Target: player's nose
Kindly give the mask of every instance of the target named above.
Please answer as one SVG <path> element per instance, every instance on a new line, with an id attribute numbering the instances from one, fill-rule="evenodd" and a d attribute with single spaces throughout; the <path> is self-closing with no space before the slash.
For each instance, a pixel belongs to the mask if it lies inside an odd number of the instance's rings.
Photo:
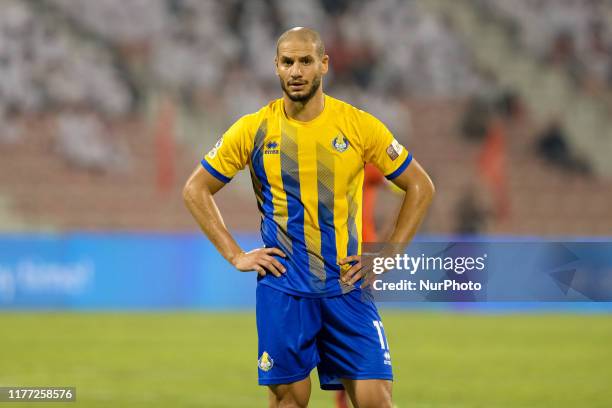
<path id="1" fill-rule="evenodd" d="M 302 77 L 302 73 L 301 70 L 298 65 L 300 64 L 293 64 L 295 65 L 291 68 L 290 75 L 293 78 L 291 79 L 296 79 Z"/>

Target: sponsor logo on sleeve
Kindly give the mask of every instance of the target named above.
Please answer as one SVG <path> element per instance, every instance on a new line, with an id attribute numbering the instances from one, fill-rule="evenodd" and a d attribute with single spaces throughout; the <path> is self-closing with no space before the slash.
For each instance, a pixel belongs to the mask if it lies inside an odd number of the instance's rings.
<path id="1" fill-rule="evenodd" d="M 399 157 L 403 150 L 403 146 L 400 144 L 394 139 L 391 144 L 387 147 L 386 152 L 392 161 L 396 160 Z"/>
<path id="2" fill-rule="evenodd" d="M 223 142 L 223 137 L 222 137 L 218 139 L 214 146 L 209 152 L 207 155 L 209 158 L 213 159 L 216 157 L 218 149 L 222 146 Z"/>

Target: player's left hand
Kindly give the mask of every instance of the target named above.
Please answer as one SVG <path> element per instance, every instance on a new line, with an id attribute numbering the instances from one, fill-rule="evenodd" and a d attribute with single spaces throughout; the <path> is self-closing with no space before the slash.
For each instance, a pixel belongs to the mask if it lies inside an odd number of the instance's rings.
<path id="1" fill-rule="evenodd" d="M 339 261 L 339 265 L 345 265 L 350 263 L 355 262 L 351 267 L 341 278 L 342 282 L 350 285 L 354 284 L 361 279 L 364 275 L 362 268 L 361 255 L 353 255 L 346 257 Z"/>

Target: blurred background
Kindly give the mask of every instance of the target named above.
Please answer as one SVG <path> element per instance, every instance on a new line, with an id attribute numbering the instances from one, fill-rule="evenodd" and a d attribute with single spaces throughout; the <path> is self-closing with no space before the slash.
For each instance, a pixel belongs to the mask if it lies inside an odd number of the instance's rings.
<path id="1" fill-rule="evenodd" d="M 0 385 L 77 385 L 86 406 L 265 406 L 265 393 L 256 386 L 256 338 L 254 328 L 254 276 L 237 274 L 216 254 L 183 206 L 181 192 L 184 182 L 216 140 L 237 119 L 282 95 L 273 67 L 276 37 L 292 26 L 317 28 L 324 40 L 332 69 L 324 82 L 325 92 L 378 116 L 432 176 L 438 191 L 420 237 L 448 237 L 467 234 L 495 238 L 564 240 L 583 239 L 610 240 L 612 232 L 612 2 L 605 0 L 391 0 L 369 1 L 327 0 L 0 0 L 0 321 L 7 330 L 0 335 Z M 433 304 L 383 314 L 398 367 L 397 406 L 454 407 L 500 406 L 505 407 L 611 406 L 612 397 L 604 382 L 612 374 L 602 361 L 611 362 L 612 322 L 606 305 L 509 305 L 496 307 L 493 315 L 475 309 Z M 218 194 L 218 203 L 227 225 L 246 249 L 259 245 L 259 216 L 247 171 Z M 388 232 L 402 196 L 373 176 L 366 220 L 380 238 Z M 333 406 L 327 394 L 314 394 L 312 406 Z M 464 358 L 455 348 L 463 344 Z"/>

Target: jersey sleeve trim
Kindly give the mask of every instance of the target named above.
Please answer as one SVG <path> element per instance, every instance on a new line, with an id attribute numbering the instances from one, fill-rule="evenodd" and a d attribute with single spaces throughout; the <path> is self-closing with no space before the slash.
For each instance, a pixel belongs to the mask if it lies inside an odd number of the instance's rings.
<path id="1" fill-rule="evenodd" d="M 391 180 L 395 178 L 401 174 L 408 166 L 411 163 L 412 159 L 412 153 L 409 153 L 408 155 L 402 164 L 396 170 L 389 174 L 385 176 L 388 180 Z"/>
<path id="2" fill-rule="evenodd" d="M 201 162 L 202 166 L 212 175 L 219 180 L 224 183 L 228 183 L 230 182 L 232 178 L 226 176 L 221 173 L 215 169 L 204 159 L 202 159 Z"/>

